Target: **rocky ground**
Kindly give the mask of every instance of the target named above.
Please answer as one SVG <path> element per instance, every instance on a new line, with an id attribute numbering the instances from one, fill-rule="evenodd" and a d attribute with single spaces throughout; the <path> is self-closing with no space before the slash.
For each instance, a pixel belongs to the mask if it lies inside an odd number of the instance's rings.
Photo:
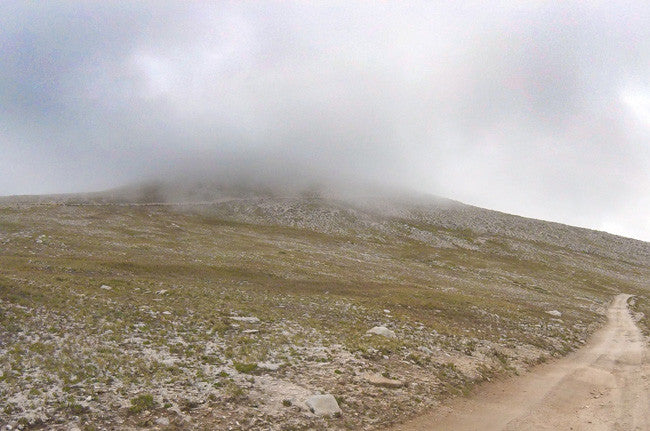
<path id="1" fill-rule="evenodd" d="M 356 205 L 310 196 L 288 198 L 242 196 L 199 205 L 132 205 L 5 201 L 0 208 L 0 425 L 21 429 L 297 429 L 376 429 L 426 410 L 449 396 L 465 394 L 478 382 L 518 372 L 579 347 L 604 320 L 604 308 L 616 292 L 635 293 L 636 319 L 647 328 L 650 244 L 595 232 L 523 219 L 459 205 L 424 204 Z"/>

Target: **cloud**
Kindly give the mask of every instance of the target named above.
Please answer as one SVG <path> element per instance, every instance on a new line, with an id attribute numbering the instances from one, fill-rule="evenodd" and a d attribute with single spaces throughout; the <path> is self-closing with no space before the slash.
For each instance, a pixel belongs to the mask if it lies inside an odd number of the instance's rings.
<path id="1" fill-rule="evenodd" d="M 544 2 L 467 2 L 462 5 L 432 2 L 382 3 L 221 2 L 214 4 L 178 2 L 44 3 L 2 2 L 0 17 L 0 137 L 5 157 L 0 160 L 0 193 L 33 193 L 109 187 L 140 179 L 187 171 L 224 171 L 272 177 L 279 174 L 307 182 L 317 179 L 381 182 L 444 195 L 495 209 L 593 227 L 622 226 L 619 230 L 649 240 L 650 227 L 640 214 L 650 210 L 644 197 L 650 188 L 647 111 L 650 65 L 650 7 L 622 2 L 567 2 L 555 5 Z"/>

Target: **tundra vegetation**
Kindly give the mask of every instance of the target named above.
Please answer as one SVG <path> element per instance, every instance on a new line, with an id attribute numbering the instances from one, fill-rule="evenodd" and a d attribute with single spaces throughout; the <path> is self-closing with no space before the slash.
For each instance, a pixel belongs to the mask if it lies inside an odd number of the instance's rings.
<path id="1" fill-rule="evenodd" d="M 648 331 L 650 264 L 650 244 L 593 231 L 516 217 L 446 201 L 416 202 L 408 200 L 356 205 L 318 196 L 283 197 L 248 194 L 207 204 L 133 204 L 68 198 L 48 201 L 5 200 L 0 203 L 0 425 L 28 428 L 100 430 L 105 429 L 375 429 L 417 414 L 451 396 L 467 394 L 479 382 L 514 374 L 580 347 L 603 320 L 608 301 L 618 292 L 634 293 L 633 306 L 641 326 Z M 342 413 L 324 417 L 312 413 L 304 402 L 313 394 L 333 394 Z M 366 334 L 375 325 L 393 330 L 395 337 Z"/>

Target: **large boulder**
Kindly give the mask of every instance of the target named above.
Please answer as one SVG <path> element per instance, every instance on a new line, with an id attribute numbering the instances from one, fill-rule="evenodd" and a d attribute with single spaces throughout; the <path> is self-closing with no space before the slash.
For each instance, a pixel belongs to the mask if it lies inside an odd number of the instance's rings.
<path id="1" fill-rule="evenodd" d="M 324 394 L 320 395 L 314 395 L 310 397 L 306 400 L 306 404 L 313 413 L 320 416 L 333 416 L 341 414 L 341 410 L 334 396 L 330 394 Z"/>

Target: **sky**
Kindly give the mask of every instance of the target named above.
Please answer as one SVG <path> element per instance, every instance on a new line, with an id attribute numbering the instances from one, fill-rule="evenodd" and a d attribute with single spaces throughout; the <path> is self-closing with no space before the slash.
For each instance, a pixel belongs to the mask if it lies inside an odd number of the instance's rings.
<path id="1" fill-rule="evenodd" d="M 265 179 L 281 176 L 297 183 L 327 181 L 375 183 L 430 193 L 505 212 L 597 229 L 650 241 L 650 4 L 639 1 L 574 2 L 512 1 L 421 2 L 283 1 L 199 2 L 143 1 L 79 2 L 0 1 L 0 195 L 91 191 L 188 173 L 226 173 Z"/>

